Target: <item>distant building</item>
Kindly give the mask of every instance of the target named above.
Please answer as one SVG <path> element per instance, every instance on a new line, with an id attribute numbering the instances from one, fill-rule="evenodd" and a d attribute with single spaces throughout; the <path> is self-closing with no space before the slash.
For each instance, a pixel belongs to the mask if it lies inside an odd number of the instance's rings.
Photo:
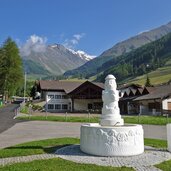
<path id="1" fill-rule="evenodd" d="M 139 103 L 137 103 L 133 100 L 136 99 L 138 97 L 143 95 L 143 93 L 144 87 L 137 84 L 133 84 L 129 85 L 123 86 L 119 88 L 121 96 L 119 103 L 120 109 L 121 114 L 138 114 L 139 112 Z"/>
<path id="2" fill-rule="evenodd" d="M 95 83 L 87 81 L 83 82 L 60 81 L 53 80 L 49 81 L 45 80 L 40 80 L 38 89 L 40 90 L 41 95 L 41 99 L 42 99 L 46 102 L 45 105 L 46 110 L 52 112 L 65 112 L 69 111 L 70 112 L 81 112 L 90 110 L 95 111 L 101 111 L 102 105 L 102 101 L 101 96 L 103 88 L 103 84 L 101 83 Z"/>
<path id="3" fill-rule="evenodd" d="M 120 105 L 121 113 L 128 114 L 146 114 L 157 115 L 164 114 L 168 109 L 168 111 L 171 110 L 171 85 L 164 85 L 153 87 L 143 87 L 138 85 L 134 85 L 134 84 L 127 87 L 122 88 L 121 91 L 123 95 L 121 99 L 120 100 Z"/>

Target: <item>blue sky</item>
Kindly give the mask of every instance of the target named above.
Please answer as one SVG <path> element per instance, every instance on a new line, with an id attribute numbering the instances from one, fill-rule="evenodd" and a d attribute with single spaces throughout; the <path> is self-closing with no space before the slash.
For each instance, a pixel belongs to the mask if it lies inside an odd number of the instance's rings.
<path id="1" fill-rule="evenodd" d="M 82 50 L 92 55 L 100 55 L 105 50 L 112 47 L 117 42 L 124 40 L 141 32 L 152 29 L 168 22 L 171 21 L 171 0 L 0 0 L 0 44 L 9 36 L 16 40 L 20 46 L 29 41 L 30 36 L 35 37 L 42 43 L 50 44 L 57 43 L 63 44 L 76 50 Z"/>

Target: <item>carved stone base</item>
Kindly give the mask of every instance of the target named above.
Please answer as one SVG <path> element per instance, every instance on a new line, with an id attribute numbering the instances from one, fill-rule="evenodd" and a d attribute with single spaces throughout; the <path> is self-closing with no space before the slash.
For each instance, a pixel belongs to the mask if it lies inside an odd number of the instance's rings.
<path id="1" fill-rule="evenodd" d="M 144 143 L 143 130 L 141 125 L 128 125 L 111 127 L 107 126 L 101 126 L 97 123 L 92 123 L 94 124 L 85 124 L 81 126 L 80 144 L 80 148 L 83 152 L 94 155 L 103 156 L 129 156 L 136 155 L 140 154 L 144 152 Z"/>

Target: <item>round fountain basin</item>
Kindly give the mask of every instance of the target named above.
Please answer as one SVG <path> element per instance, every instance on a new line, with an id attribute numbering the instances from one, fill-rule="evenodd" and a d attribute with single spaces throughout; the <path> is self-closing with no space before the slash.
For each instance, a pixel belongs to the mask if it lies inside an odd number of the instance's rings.
<path id="1" fill-rule="evenodd" d="M 80 137 L 80 147 L 81 151 L 82 151 L 89 154 L 101 156 L 129 156 L 138 155 L 144 152 L 144 142 L 143 129 L 141 125 L 128 124 L 116 126 L 102 126 L 97 123 L 91 123 L 89 124 L 84 124 L 81 126 Z"/>

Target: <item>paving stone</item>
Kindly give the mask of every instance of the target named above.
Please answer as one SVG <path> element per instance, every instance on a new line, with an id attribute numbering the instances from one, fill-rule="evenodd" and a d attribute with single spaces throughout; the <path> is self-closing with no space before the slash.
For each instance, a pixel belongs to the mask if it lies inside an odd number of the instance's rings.
<path id="1" fill-rule="evenodd" d="M 4 158 L 0 159 L 0 165 L 4 166 L 7 165 L 15 163 L 25 162 L 29 162 L 35 160 L 49 159 L 57 157 L 56 155 L 52 154 L 42 154 L 40 155 L 32 155 L 28 156 L 14 157 Z"/>

